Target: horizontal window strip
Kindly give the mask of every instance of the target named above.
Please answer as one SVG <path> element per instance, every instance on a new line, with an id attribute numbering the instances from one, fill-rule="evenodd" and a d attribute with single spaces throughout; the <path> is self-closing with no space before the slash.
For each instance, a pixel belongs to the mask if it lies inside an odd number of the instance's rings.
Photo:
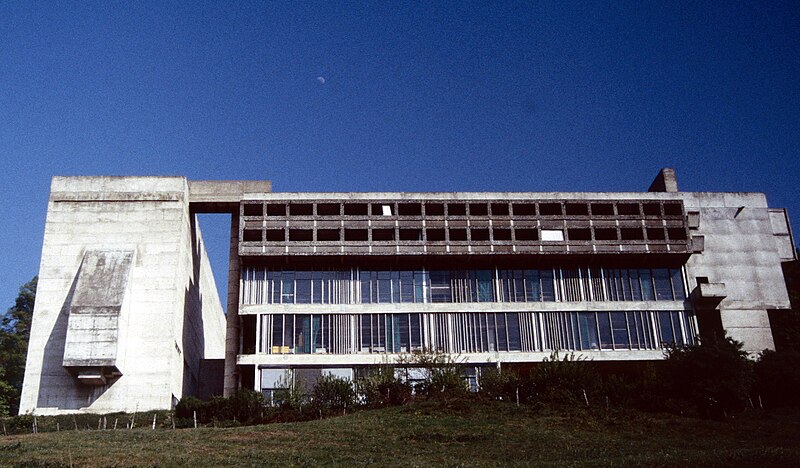
<path id="1" fill-rule="evenodd" d="M 608 350 L 646 350 L 661 349 L 667 346 L 693 344 L 695 335 L 694 317 L 685 311 L 631 311 L 585 312 L 572 311 L 564 312 L 417 313 L 335 314 L 263 314 L 259 316 L 259 352 L 265 354 L 346 354 L 369 353 L 403 353 L 425 350 L 433 350 L 448 353 L 525 352 Z"/>
<path id="2" fill-rule="evenodd" d="M 358 269 L 321 271 L 272 270 L 263 268 L 245 267 L 242 272 L 240 295 L 242 303 L 246 305 L 273 304 L 357 304 L 524 302 L 634 301 L 681 301 L 686 299 L 684 276 L 681 269 L 656 268 L 652 269 L 583 268 L 565 269 L 408 270 L 392 271 L 362 270 Z"/>

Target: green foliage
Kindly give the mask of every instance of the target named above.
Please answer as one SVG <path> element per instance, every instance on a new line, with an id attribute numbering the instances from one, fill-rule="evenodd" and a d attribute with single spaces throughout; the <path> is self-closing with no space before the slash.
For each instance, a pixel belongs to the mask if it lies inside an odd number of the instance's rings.
<path id="1" fill-rule="evenodd" d="M 764 405 L 770 408 L 800 404 L 800 351 L 793 349 L 792 350 L 776 351 L 766 350 L 762 352 L 754 366 L 754 390 L 757 396 L 761 397 Z"/>
<path id="2" fill-rule="evenodd" d="M 423 379 L 416 387 L 416 393 L 431 398 L 454 398 L 465 397 L 468 393 L 468 388 L 462 377 L 462 366 L 457 357 L 444 353 L 429 351 L 413 352 L 408 362 L 412 367 L 421 368 L 423 375 Z"/>
<path id="3" fill-rule="evenodd" d="M 347 379 L 331 375 L 325 375 L 318 380 L 311 392 L 312 398 L 312 406 L 322 415 L 329 414 L 335 411 L 340 412 L 344 412 L 355 405 L 355 393 L 352 382 Z"/>
<path id="4" fill-rule="evenodd" d="M 545 358 L 542 363 L 538 365 L 533 375 L 533 387 L 538 401 L 562 404 L 584 403 L 588 397 L 597 394 L 601 379 L 595 368 L 582 357 L 570 353 L 560 357 L 558 351 L 554 351 L 549 358 Z"/>
<path id="5" fill-rule="evenodd" d="M 729 337 L 723 339 L 715 338 L 704 339 L 697 345 L 668 349 L 665 365 L 665 382 L 671 394 L 692 404 L 703 416 L 720 417 L 730 412 L 743 410 L 748 401 L 752 378 L 752 363 L 742 349 L 742 344 Z"/>
<path id="6" fill-rule="evenodd" d="M 19 406 L 19 399 L 22 387 L 28 343 L 33 312 L 38 278 L 34 276 L 32 280 L 21 286 L 14 305 L 0 319 L 0 369 L 4 369 L 4 376 L 0 374 L 0 413 L 4 404 L 6 413 L 16 414 Z"/>
<path id="7" fill-rule="evenodd" d="M 516 401 L 518 396 L 521 403 L 527 402 L 532 393 L 532 382 L 529 376 L 520 376 L 517 372 L 509 370 L 502 370 L 493 367 L 485 369 L 481 372 L 479 394 L 494 400 L 511 401 Z"/>
<path id="8" fill-rule="evenodd" d="M 286 409 L 302 410 L 309 402 L 309 396 L 305 387 L 301 385 L 294 385 L 286 379 L 282 379 L 279 383 L 279 388 L 274 393 L 273 400 L 276 405 Z"/>
<path id="9" fill-rule="evenodd" d="M 401 405 L 410 401 L 412 396 L 412 387 L 408 382 L 407 378 L 403 379 L 397 377 L 395 368 L 390 365 L 383 365 L 374 370 L 368 375 L 360 379 L 357 383 L 357 387 L 359 395 L 362 399 L 362 404 L 367 407 L 375 408 L 392 405 Z"/>
<path id="10" fill-rule="evenodd" d="M 198 423 L 205 424 L 229 421 L 236 421 L 243 424 L 261 422 L 264 404 L 262 394 L 253 390 L 241 389 L 229 398 L 215 396 L 206 401 L 200 400 L 191 396 L 183 398 L 179 401 L 175 408 L 176 421 L 181 421 L 177 425 L 187 427 L 193 424 L 193 420 L 196 413 Z"/>

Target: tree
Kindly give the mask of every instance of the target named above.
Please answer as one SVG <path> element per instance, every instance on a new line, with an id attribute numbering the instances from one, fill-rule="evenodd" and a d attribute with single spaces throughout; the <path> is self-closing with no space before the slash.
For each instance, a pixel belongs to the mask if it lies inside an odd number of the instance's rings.
<path id="1" fill-rule="evenodd" d="M 28 343 L 34 306 L 38 278 L 34 277 L 33 279 L 21 286 L 14 305 L 0 319 L 0 368 L 4 372 L 0 372 L 0 399 L 5 400 L 7 413 L 16 414 L 19 406 L 19 399 L 22 387 Z M 0 410 L 3 411 L 3 405 L 0 400 Z"/>
<path id="2" fill-rule="evenodd" d="M 699 345 L 671 348 L 665 362 L 666 382 L 672 395 L 692 403 L 705 416 L 723 416 L 729 412 L 743 410 L 748 400 L 752 378 L 752 363 L 748 358 L 748 353 L 742 350 L 742 343 L 728 337 L 723 338 L 708 338 L 700 341 Z"/>

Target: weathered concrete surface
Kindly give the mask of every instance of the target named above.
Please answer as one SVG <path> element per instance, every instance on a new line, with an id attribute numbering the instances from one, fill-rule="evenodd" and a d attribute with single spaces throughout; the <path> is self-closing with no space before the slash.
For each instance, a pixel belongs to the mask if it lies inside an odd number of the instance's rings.
<path id="1" fill-rule="evenodd" d="M 91 250 L 86 252 L 80 267 L 74 295 L 71 302 L 65 344 L 63 365 L 77 372 L 81 368 L 91 367 L 102 375 L 106 373 L 121 374 L 124 366 L 119 351 L 125 344 L 120 338 L 124 336 L 124 331 L 120 331 L 121 313 L 127 287 L 134 251 L 121 251 Z"/>
<path id="2" fill-rule="evenodd" d="M 205 357 L 222 357 L 224 334 L 222 326 L 224 319 L 199 230 L 193 229 L 193 217 L 189 210 L 187 181 L 181 177 L 55 177 L 52 182 L 35 306 L 20 413 L 53 414 L 79 411 L 100 412 L 167 409 L 186 392 L 196 391 L 199 360 Z M 76 300 L 82 302 L 78 276 L 82 259 L 89 250 L 124 251 L 134 252 L 122 308 L 117 358 L 124 362 L 124 375 L 106 385 L 93 387 L 82 384 L 63 367 L 70 309 Z"/>

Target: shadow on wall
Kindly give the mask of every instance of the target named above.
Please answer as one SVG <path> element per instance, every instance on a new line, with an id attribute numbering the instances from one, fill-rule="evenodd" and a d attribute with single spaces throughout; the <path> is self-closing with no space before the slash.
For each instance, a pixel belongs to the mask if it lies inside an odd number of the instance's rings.
<path id="1" fill-rule="evenodd" d="M 81 385 L 74 378 L 62 365 L 64 357 L 66 339 L 70 310 L 76 287 L 83 265 L 83 260 L 76 273 L 44 349 L 37 402 L 37 408 L 56 408 L 62 410 L 75 410 L 89 406 L 101 396 L 114 382 L 103 386 L 93 387 Z"/>
<path id="2" fill-rule="evenodd" d="M 203 298 L 201 292 L 201 277 L 202 245 L 198 242 L 197 231 L 197 216 L 191 215 L 191 224 L 192 275 L 185 291 L 182 336 L 183 381 L 182 388 L 182 396 L 199 396 L 199 390 L 202 377 L 200 372 L 201 368 L 200 363 L 204 357 L 205 347 L 204 325 L 202 312 L 203 308 Z"/>

